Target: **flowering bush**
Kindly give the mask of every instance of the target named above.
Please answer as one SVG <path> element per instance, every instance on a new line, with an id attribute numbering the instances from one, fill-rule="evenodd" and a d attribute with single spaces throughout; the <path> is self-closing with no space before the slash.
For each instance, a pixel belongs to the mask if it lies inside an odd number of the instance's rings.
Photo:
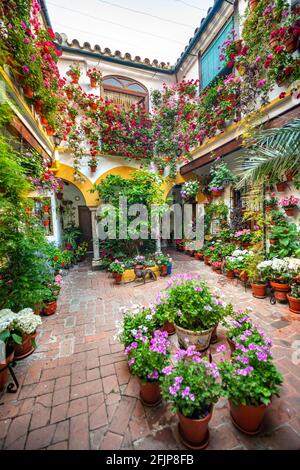
<path id="1" fill-rule="evenodd" d="M 245 268 L 247 260 L 252 254 L 252 252 L 247 250 L 235 250 L 232 254 L 231 256 L 226 257 L 226 268 L 229 269 L 237 269 L 241 270 Z"/>
<path id="2" fill-rule="evenodd" d="M 202 358 L 200 353 L 195 350 L 195 346 L 191 346 L 186 350 L 178 349 L 175 355 L 174 365 L 165 366 L 162 370 L 163 376 L 161 380 L 162 395 L 172 406 L 172 412 L 179 412 L 188 418 L 195 419 L 201 419 L 211 412 L 212 407 L 218 400 L 221 394 L 221 388 L 217 381 L 219 375 L 217 367 L 214 363 L 209 363 L 206 357 Z"/>
<path id="3" fill-rule="evenodd" d="M 130 367 L 130 371 L 132 375 L 136 375 L 144 382 L 150 381 L 151 382 L 158 380 L 169 357 L 169 349 L 170 343 L 168 340 L 168 332 L 157 330 L 153 332 L 153 337 L 149 337 L 144 334 L 142 330 L 138 330 L 134 337 L 134 341 L 126 347 L 124 352 L 128 355 L 128 364 Z"/>
<path id="4" fill-rule="evenodd" d="M 236 350 L 240 350 L 241 352 L 245 352 L 245 348 L 252 344 L 261 346 L 272 347 L 271 339 L 267 338 L 263 330 L 261 330 L 259 326 L 253 322 L 250 315 L 252 309 L 246 308 L 244 311 L 240 310 L 232 315 L 231 320 L 223 320 L 222 324 L 226 326 L 227 334 L 228 338 L 234 343 Z"/>
<path id="5" fill-rule="evenodd" d="M 182 198 L 185 199 L 191 198 L 196 196 L 199 190 L 199 182 L 196 180 L 192 180 L 194 181 L 189 181 L 183 184 L 182 189 L 180 193 Z"/>
<path id="6" fill-rule="evenodd" d="M 297 205 L 299 202 L 299 198 L 295 196 L 291 195 L 290 196 L 286 196 L 280 199 L 279 204 L 281 207 L 286 208 L 291 208 L 297 206 Z"/>
<path id="7" fill-rule="evenodd" d="M 154 330 L 161 325 L 156 323 L 158 321 L 155 317 L 155 310 L 153 306 L 146 308 L 138 305 L 134 305 L 130 308 L 122 307 L 121 312 L 123 315 L 121 322 L 117 322 L 117 337 L 119 340 L 125 347 L 132 343 L 138 331 L 142 331 L 143 335 L 151 336 Z"/>
<path id="8" fill-rule="evenodd" d="M 167 297 L 166 303 L 172 316 L 170 320 L 174 322 L 179 326 L 187 329 L 196 331 L 201 330 L 205 330 L 214 326 L 225 316 L 229 314 L 232 310 L 232 306 L 224 303 L 217 294 L 212 293 L 205 282 L 201 282 L 198 276 L 194 276 L 190 274 L 179 274 L 171 279 L 166 287 Z"/>
<path id="9" fill-rule="evenodd" d="M 234 237 L 239 241 L 243 243 L 247 243 L 251 242 L 252 237 L 252 233 L 250 229 L 243 229 L 236 232 L 235 231 Z"/>

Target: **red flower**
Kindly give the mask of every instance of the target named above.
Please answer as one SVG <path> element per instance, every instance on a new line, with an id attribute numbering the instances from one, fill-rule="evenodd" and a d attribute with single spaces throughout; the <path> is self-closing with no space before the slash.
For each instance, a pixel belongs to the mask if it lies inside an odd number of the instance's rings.
<path id="1" fill-rule="evenodd" d="M 280 99 L 282 99 L 286 97 L 286 92 L 281 92 L 279 96 Z"/>

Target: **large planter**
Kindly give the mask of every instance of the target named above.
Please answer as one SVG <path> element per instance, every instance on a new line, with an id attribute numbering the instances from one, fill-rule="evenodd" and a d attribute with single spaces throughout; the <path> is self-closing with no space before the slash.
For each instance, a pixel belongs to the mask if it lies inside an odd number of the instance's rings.
<path id="1" fill-rule="evenodd" d="M 253 297 L 261 299 L 264 299 L 266 296 L 266 284 L 258 284 L 252 283 L 251 285 Z"/>
<path id="2" fill-rule="evenodd" d="M 36 332 L 30 335 L 28 334 L 23 334 L 22 337 L 22 344 L 20 345 L 16 344 L 14 348 L 15 352 L 14 358 L 17 360 L 20 360 L 27 357 L 31 354 L 32 354 L 35 349 L 35 345 L 34 341 L 36 337 L 37 333 Z"/>
<path id="3" fill-rule="evenodd" d="M 14 357 L 14 349 L 11 350 L 7 352 L 6 358 L 2 361 L 0 363 L 0 390 L 1 392 L 4 388 L 8 380 L 8 370 L 7 366 L 13 361 Z"/>
<path id="4" fill-rule="evenodd" d="M 44 315 L 49 316 L 55 314 L 57 307 L 57 302 L 56 300 L 48 303 L 47 302 L 43 310 Z"/>
<path id="5" fill-rule="evenodd" d="M 257 435 L 260 431 L 266 409 L 266 405 L 253 406 L 249 405 L 240 405 L 236 406 L 229 400 L 230 408 L 231 418 L 234 425 L 238 429 L 246 434 L 253 435 Z"/>
<path id="6" fill-rule="evenodd" d="M 226 273 L 226 277 L 229 279 L 234 279 L 235 275 L 234 270 L 227 270 Z"/>
<path id="7" fill-rule="evenodd" d="M 295 213 L 296 206 L 292 206 L 294 207 L 284 208 L 284 209 L 287 216 L 292 217 L 296 214 Z"/>
<path id="8" fill-rule="evenodd" d="M 278 192 L 284 192 L 287 186 L 287 182 L 278 182 L 280 183 L 276 183 L 276 187 Z"/>
<path id="9" fill-rule="evenodd" d="M 300 299 L 297 299 L 292 297 L 288 294 L 287 296 L 289 304 L 289 309 L 291 312 L 296 314 L 300 314 Z"/>
<path id="10" fill-rule="evenodd" d="M 289 292 L 290 288 L 289 284 L 288 283 L 284 283 L 286 284 L 271 281 L 270 284 L 273 289 L 274 289 L 274 293 L 275 299 L 279 302 L 283 303 L 287 303 L 288 299 L 287 298 L 287 293 Z"/>
<path id="11" fill-rule="evenodd" d="M 186 329 L 179 326 L 175 324 L 175 328 L 178 338 L 179 345 L 184 349 L 192 345 L 194 345 L 197 351 L 205 351 L 209 346 L 211 339 L 212 334 L 215 327 L 212 327 L 206 330 L 196 331 Z M 189 340 L 187 344 L 185 340 Z"/>
<path id="12" fill-rule="evenodd" d="M 179 423 L 178 427 L 179 433 L 180 438 L 182 442 L 187 448 L 192 449 L 198 450 L 203 449 L 207 446 L 209 441 L 209 437 L 208 424 L 211 419 L 212 415 L 212 406 L 211 409 L 208 413 L 207 416 L 201 419 L 194 419 L 188 418 L 179 412 L 178 413 Z"/>
<path id="13" fill-rule="evenodd" d="M 143 383 L 140 379 L 140 398 L 143 404 L 150 407 L 154 407 L 161 403 L 162 399 L 159 383 L 158 381 L 149 382 Z"/>

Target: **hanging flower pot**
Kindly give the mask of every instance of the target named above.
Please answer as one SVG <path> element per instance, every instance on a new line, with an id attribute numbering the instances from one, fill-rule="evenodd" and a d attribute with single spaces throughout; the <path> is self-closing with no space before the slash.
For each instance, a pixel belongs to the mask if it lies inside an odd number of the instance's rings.
<path id="1" fill-rule="evenodd" d="M 262 299 L 266 297 L 266 284 L 257 284 L 253 283 L 251 284 L 252 292 L 253 297 L 257 298 Z"/>
<path id="2" fill-rule="evenodd" d="M 266 405 L 255 406 L 247 405 L 235 405 L 229 400 L 230 408 L 230 412 L 232 421 L 236 428 L 245 433 L 245 434 L 254 435 L 258 434 L 260 431 L 266 409 Z"/>
<path id="3" fill-rule="evenodd" d="M 23 90 L 25 97 L 26 97 L 30 99 L 32 99 L 34 95 L 34 93 L 32 87 L 28 85 L 27 85 L 25 86 L 24 86 Z"/>
<path id="4" fill-rule="evenodd" d="M 212 334 L 215 327 L 212 327 L 206 330 L 201 330 L 195 331 L 186 329 L 179 326 L 175 324 L 175 327 L 178 339 L 179 345 L 185 350 L 187 346 L 185 341 L 188 340 L 188 346 L 194 345 L 197 351 L 202 351 L 206 350 L 209 346 Z"/>
<path id="5" fill-rule="evenodd" d="M 7 366 L 13 361 L 14 357 L 14 350 L 12 347 L 10 350 L 6 351 L 6 358 L 0 361 L 0 390 L 1 392 L 4 388 L 8 380 L 8 370 Z"/>
<path id="6" fill-rule="evenodd" d="M 212 406 L 210 410 L 204 418 L 200 419 L 194 419 L 188 418 L 179 412 L 178 411 L 179 425 L 178 427 L 179 431 L 179 435 L 182 442 L 187 448 L 197 450 L 203 449 L 207 446 L 209 441 L 209 437 L 208 424 L 211 419 L 212 415 Z"/>
<path id="7" fill-rule="evenodd" d="M 43 104 L 42 100 L 36 100 L 34 103 L 34 108 L 37 113 L 42 113 L 43 108 Z"/>
<path id="8" fill-rule="evenodd" d="M 43 224 L 45 227 L 49 226 L 50 222 L 49 219 L 45 219 L 43 220 Z"/>
<path id="9" fill-rule="evenodd" d="M 91 88 L 96 88 L 97 86 L 97 80 L 94 78 L 90 77 L 90 84 Z"/>
<path id="10" fill-rule="evenodd" d="M 235 276 L 234 270 L 227 270 L 226 273 L 226 277 L 229 279 L 233 279 Z"/>
<path id="11" fill-rule="evenodd" d="M 49 136 L 53 136 L 55 132 L 55 130 L 51 127 L 48 126 L 46 129 L 47 135 Z"/>
<path id="12" fill-rule="evenodd" d="M 79 80 L 79 76 L 77 74 L 71 73 L 70 72 L 71 82 L 73 84 L 78 84 Z"/>
<path id="13" fill-rule="evenodd" d="M 292 296 L 288 294 L 287 296 L 289 304 L 289 309 L 292 313 L 299 314 L 300 314 L 300 299 L 293 298 Z"/>
<path id="14" fill-rule="evenodd" d="M 296 37 L 292 34 L 288 35 L 285 35 L 283 39 L 283 43 L 285 47 L 286 51 L 286 52 L 291 53 L 295 52 L 297 49 L 297 41 L 298 43 L 297 37 Z"/>
<path id="15" fill-rule="evenodd" d="M 296 206 L 292 206 L 294 207 L 284 208 L 284 209 L 287 216 L 292 217 L 296 214 L 295 213 Z"/>
<path id="16" fill-rule="evenodd" d="M 154 407 L 160 404 L 162 400 L 161 392 L 160 388 L 159 383 L 158 381 L 148 381 L 144 383 L 140 380 L 139 379 L 140 385 L 140 398 L 143 404 L 150 407 Z"/>
<path id="17" fill-rule="evenodd" d="M 90 165 L 89 164 L 90 168 L 91 173 L 95 173 L 97 170 L 97 165 L 96 164 L 94 165 Z"/>
<path id="18" fill-rule="evenodd" d="M 215 190 L 211 192 L 213 193 L 212 194 L 213 198 L 217 198 L 222 196 L 223 194 L 223 190 Z"/>
<path id="19" fill-rule="evenodd" d="M 49 205 L 44 205 L 43 207 L 43 211 L 47 213 L 49 212 Z"/>
<path id="20" fill-rule="evenodd" d="M 259 2 L 259 0 L 249 0 L 249 5 L 250 11 L 254 11 L 252 10 L 256 9 L 257 6 Z"/>
<path id="21" fill-rule="evenodd" d="M 40 121 L 41 119 L 41 124 L 45 126 L 49 125 L 48 124 L 48 120 L 45 116 L 41 116 Z"/>
<path id="22" fill-rule="evenodd" d="M 287 186 L 287 183 L 285 182 L 278 182 L 280 183 L 276 183 L 276 187 L 278 192 L 284 192 Z"/>
<path id="23" fill-rule="evenodd" d="M 287 293 L 289 292 L 290 288 L 289 284 L 287 283 L 282 283 L 271 281 L 269 285 L 273 288 L 274 292 L 275 299 L 279 302 L 283 303 L 287 303 Z"/>
<path id="24" fill-rule="evenodd" d="M 90 102 L 89 105 L 91 109 L 96 111 L 98 106 L 98 103 L 94 102 Z"/>
<path id="25" fill-rule="evenodd" d="M 294 178 L 294 172 L 289 172 L 287 173 L 286 174 L 286 181 L 288 182 L 292 182 Z"/>
<path id="26" fill-rule="evenodd" d="M 55 314 L 55 313 L 57 309 L 57 302 L 56 300 L 51 302 L 46 303 L 46 304 L 43 310 L 44 315 L 49 316 Z"/>
<path id="27" fill-rule="evenodd" d="M 22 337 L 22 344 L 16 344 L 14 348 L 15 353 L 14 358 L 16 360 L 20 360 L 25 358 L 32 354 L 35 349 L 35 339 L 37 334 L 36 332 L 32 334 L 23 334 Z"/>

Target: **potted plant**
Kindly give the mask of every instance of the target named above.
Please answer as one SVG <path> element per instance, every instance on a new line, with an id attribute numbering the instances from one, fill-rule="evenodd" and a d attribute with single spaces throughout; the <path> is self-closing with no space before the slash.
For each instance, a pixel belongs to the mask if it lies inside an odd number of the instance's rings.
<path id="1" fill-rule="evenodd" d="M 167 271 L 169 260 L 170 259 L 168 255 L 164 255 L 164 254 L 160 252 L 155 254 L 155 260 L 157 265 L 159 266 L 161 275 L 164 276 L 168 275 L 167 274 Z"/>
<path id="2" fill-rule="evenodd" d="M 17 313 L 12 325 L 13 334 L 18 336 L 22 338 L 21 344 L 16 342 L 14 349 L 15 352 L 14 357 L 15 360 L 19 360 L 29 356 L 36 349 L 36 345 L 35 340 L 37 327 L 41 325 L 42 322 L 39 316 L 35 315 L 32 309 L 26 308 Z"/>
<path id="3" fill-rule="evenodd" d="M 235 183 L 236 179 L 235 175 L 230 171 L 226 163 L 219 160 L 212 168 L 210 173 L 212 178 L 209 185 L 209 188 L 212 193 L 213 197 L 218 197 L 223 194 L 224 187 L 232 183 Z"/>
<path id="4" fill-rule="evenodd" d="M 211 263 L 211 267 L 212 266 L 214 271 L 218 274 L 222 274 L 222 265 L 223 265 L 222 261 L 212 261 Z"/>
<path id="5" fill-rule="evenodd" d="M 299 198 L 293 195 L 289 195 L 291 196 L 286 196 L 280 199 L 279 204 L 285 211 L 286 215 L 293 217 L 295 212 L 295 210 L 299 202 Z"/>
<path id="6" fill-rule="evenodd" d="M 253 342 L 251 347 L 244 347 L 242 351 L 236 349 L 233 353 L 231 362 L 223 360 L 219 364 L 219 369 L 222 380 L 222 385 L 223 393 L 229 400 L 231 418 L 235 427 L 246 434 L 251 435 L 259 434 L 266 409 L 275 395 L 279 396 L 279 387 L 283 380 L 282 376 L 277 370 L 273 363 L 269 347 L 256 345 Z"/>
<path id="7" fill-rule="evenodd" d="M 75 64 L 70 65 L 67 75 L 70 76 L 72 81 L 70 82 L 73 84 L 78 84 L 81 73 L 80 65 L 75 63 Z"/>
<path id="8" fill-rule="evenodd" d="M 110 264 L 109 267 L 109 271 L 113 273 L 112 274 L 117 284 L 120 284 L 122 280 L 122 276 L 125 271 L 125 264 L 118 260 L 116 260 Z"/>
<path id="9" fill-rule="evenodd" d="M 234 270 L 238 268 L 236 268 L 236 264 L 235 259 L 231 257 L 227 257 L 225 263 L 226 277 L 229 279 L 233 279 L 235 276 Z"/>
<path id="10" fill-rule="evenodd" d="M 271 197 L 266 199 L 265 202 L 265 209 L 268 213 L 275 209 L 276 209 L 278 202 L 276 197 L 276 193 L 272 192 Z"/>
<path id="11" fill-rule="evenodd" d="M 192 180 L 183 184 L 181 189 L 180 194 L 183 200 L 187 202 L 196 197 L 199 191 L 199 186 L 200 188 L 199 182 L 196 180 Z"/>
<path id="12" fill-rule="evenodd" d="M 167 302 L 162 301 L 162 294 L 160 294 L 158 302 L 155 306 L 155 320 L 158 325 L 162 325 L 161 330 L 167 331 L 170 336 L 174 334 L 176 332 L 174 324 L 172 321 L 173 317 L 172 316 L 172 311 L 170 315 L 170 313 L 169 308 Z"/>
<path id="13" fill-rule="evenodd" d="M 44 289 L 43 297 L 44 303 L 43 314 L 47 316 L 54 315 L 57 309 L 57 299 L 58 295 L 56 293 L 57 289 L 55 286 L 51 286 Z"/>
<path id="14" fill-rule="evenodd" d="M 87 75 L 90 79 L 90 85 L 92 88 L 96 88 L 98 84 L 99 85 L 100 85 L 102 80 L 102 74 L 100 70 L 98 68 L 94 67 L 93 68 L 89 68 L 87 71 Z"/>
<path id="15" fill-rule="evenodd" d="M 164 367 L 162 371 L 164 375 L 161 379 L 162 395 L 172 406 L 172 411 L 177 414 L 179 421 L 178 427 L 180 438 L 184 445 L 191 449 L 203 449 L 208 445 L 209 439 L 208 425 L 212 416 L 213 406 L 218 400 L 221 394 L 221 389 L 220 385 L 217 381 L 219 375 L 217 367 L 214 363 L 209 363 L 206 357 L 202 358 L 199 352 L 196 351 L 194 346 L 190 346 L 187 350 L 178 350 L 175 355 L 175 364 Z"/>
<path id="16" fill-rule="evenodd" d="M 182 274 L 172 278 L 166 290 L 167 294 L 167 298 L 166 302 L 170 313 L 170 321 L 174 323 L 180 346 L 184 348 L 194 344 L 199 352 L 208 348 L 212 334 L 220 320 L 232 311 L 232 305 L 226 306 L 222 300 L 215 294 L 211 293 L 206 283 L 199 281 L 198 276 L 186 274 Z"/>
<path id="17" fill-rule="evenodd" d="M 289 304 L 289 309 L 292 313 L 299 314 L 300 314 L 300 284 L 296 283 L 293 283 L 291 286 L 291 293 L 287 295 L 288 300 Z"/>
<path id="18" fill-rule="evenodd" d="M 199 248 L 195 250 L 194 255 L 195 258 L 201 261 L 205 260 L 204 259 L 203 247 L 201 248 Z"/>
<path id="19" fill-rule="evenodd" d="M 117 337 L 122 344 L 123 344 L 125 348 L 131 344 L 135 339 L 135 335 L 137 334 L 138 330 L 142 330 L 143 334 L 151 338 L 153 336 L 153 332 L 158 329 L 163 325 L 159 316 L 157 316 L 154 307 L 153 309 L 147 308 L 143 306 L 138 305 L 134 305 L 129 308 L 125 307 L 121 308 L 122 317 L 121 321 L 117 321 Z"/>
<path id="20" fill-rule="evenodd" d="M 2 391 L 6 384 L 8 379 L 8 371 L 7 366 L 13 361 L 14 357 L 14 348 L 15 344 L 22 344 L 22 337 L 14 332 L 13 325 L 16 315 L 15 313 L 8 309 L 4 309 L 0 311 L 0 344 L 1 348 L 0 353 L 1 353 L 0 362 L 0 391 Z"/>
<path id="21" fill-rule="evenodd" d="M 291 275 L 289 271 L 289 265 L 287 260 L 277 258 L 273 258 L 272 260 L 263 261 L 257 265 L 257 270 L 264 275 L 266 279 L 270 279 L 270 284 L 274 291 L 274 295 L 277 301 L 284 303 L 287 303 L 287 294 L 290 289 L 289 282 L 291 278 Z"/>
<path id="22" fill-rule="evenodd" d="M 154 407 L 158 405 L 162 400 L 162 398 L 159 383 L 159 379 L 169 357 L 169 349 L 170 343 L 168 339 L 168 333 L 165 331 L 156 330 L 151 338 L 145 336 L 140 328 L 137 332 L 132 343 L 125 348 L 125 352 L 128 356 L 128 365 L 130 368 L 131 375 L 135 375 L 138 377 L 140 384 L 140 397 L 143 404 L 147 406 Z"/>
<path id="23" fill-rule="evenodd" d="M 246 261 L 244 270 L 247 274 L 250 280 L 252 291 L 253 297 L 262 299 L 266 297 L 266 288 L 267 286 L 263 271 L 259 271 L 257 268 L 258 264 L 262 262 L 265 259 L 261 253 L 256 253 L 249 256 Z"/>
<path id="24" fill-rule="evenodd" d="M 252 237 L 252 233 L 250 229 L 243 229 L 235 232 L 234 236 L 237 241 L 241 244 L 243 248 L 247 248 L 251 245 Z"/>

